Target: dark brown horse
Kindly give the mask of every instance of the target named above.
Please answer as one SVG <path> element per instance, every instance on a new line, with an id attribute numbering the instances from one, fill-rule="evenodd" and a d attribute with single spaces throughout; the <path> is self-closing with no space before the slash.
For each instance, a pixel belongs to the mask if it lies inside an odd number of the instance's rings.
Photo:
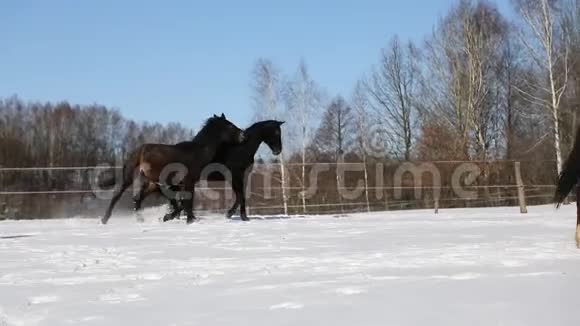
<path id="1" fill-rule="evenodd" d="M 558 207 L 564 202 L 575 186 L 577 186 L 580 175 L 580 129 L 578 129 L 573 148 L 563 167 L 563 169 L 559 177 L 554 199 Z M 577 209 L 577 215 L 576 238 L 578 244 L 580 247 L 580 192 L 576 190 L 577 202 L 576 201 Z"/>
<path id="2" fill-rule="evenodd" d="M 124 165 L 121 186 L 115 192 L 108 208 L 102 219 L 103 224 L 107 223 L 112 213 L 113 208 L 120 198 L 124 191 L 136 181 L 137 185 L 137 194 L 134 198 L 136 212 L 141 208 L 142 196 L 145 190 L 153 184 L 170 187 L 179 183 L 181 192 L 177 193 L 183 203 L 183 207 L 187 215 L 188 224 L 194 223 L 193 204 L 195 183 L 199 178 L 203 169 L 213 160 L 220 146 L 231 144 L 238 144 L 244 141 L 244 132 L 226 119 L 225 114 L 220 117 L 216 116 L 209 119 L 201 130 L 192 141 L 181 143 L 177 145 L 147 144 L 143 145 L 133 153 Z M 114 185 L 114 178 L 111 185 L 111 180 L 100 184 L 101 186 Z M 176 176 L 182 180 L 174 180 Z"/>
<path id="3" fill-rule="evenodd" d="M 282 151 L 281 127 L 285 122 L 270 120 L 256 123 L 245 130 L 245 141 L 239 144 L 222 146 L 218 151 L 211 165 L 211 171 L 206 171 L 208 174 L 206 179 L 209 181 L 229 181 L 236 196 L 236 200 L 234 204 L 227 214 L 230 219 L 235 213 L 240 206 L 240 216 L 243 221 L 248 221 L 246 210 L 246 204 L 245 187 L 247 183 L 247 179 L 253 167 L 255 154 L 262 143 L 265 143 L 270 149 L 274 155 L 279 155 Z M 169 196 L 172 211 L 164 217 L 164 221 L 172 220 L 178 217 L 182 209 L 179 206 L 178 200 L 173 196 Z M 143 199 L 149 194 L 160 190 L 159 186 L 154 185 L 145 188 L 139 198 Z"/>

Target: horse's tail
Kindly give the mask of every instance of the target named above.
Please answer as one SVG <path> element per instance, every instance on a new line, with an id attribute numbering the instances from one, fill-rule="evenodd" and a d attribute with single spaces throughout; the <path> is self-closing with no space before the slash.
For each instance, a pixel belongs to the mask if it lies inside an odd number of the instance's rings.
<path id="1" fill-rule="evenodd" d="M 135 169 L 139 164 L 139 158 L 141 153 L 142 147 L 133 152 L 125 162 L 123 166 L 122 177 L 122 184 L 133 180 Z M 118 181 L 116 177 L 117 176 L 114 170 L 108 170 L 99 176 L 98 184 L 100 188 L 111 188 L 115 186 Z"/>
<path id="2" fill-rule="evenodd" d="M 578 177 L 580 174 L 580 127 L 577 132 L 573 148 L 570 154 L 563 167 L 563 169 L 559 176 L 555 194 L 554 200 L 558 208 L 563 202 L 564 202 L 566 198 L 572 191 L 574 187 L 578 182 Z"/>

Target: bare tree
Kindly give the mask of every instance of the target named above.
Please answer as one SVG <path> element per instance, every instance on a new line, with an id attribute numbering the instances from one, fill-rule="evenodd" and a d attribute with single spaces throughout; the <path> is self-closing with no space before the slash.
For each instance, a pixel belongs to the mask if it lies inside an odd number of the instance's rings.
<path id="1" fill-rule="evenodd" d="M 341 96 L 335 97 L 322 115 L 321 124 L 317 130 L 313 140 L 313 144 L 318 151 L 330 155 L 334 161 L 339 160 L 346 152 L 352 148 L 354 141 L 352 137 L 355 131 L 353 117 L 351 108 Z"/>
<path id="2" fill-rule="evenodd" d="M 370 95 L 370 103 L 375 112 L 375 116 L 379 122 L 387 127 L 391 142 L 403 156 L 405 160 L 410 160 L 414 137 L 414 131 L 416 127 L 417 117 L 414 101 L 417 95 L 419 72 L 417 65 L 418 51 L 412 43 L 402 46 L 396 36 L 387 48 L 383 49 L 379 67 L 375 70 L 367 84 L 367 89 Z"/>
<path id="3" fill-rule="evenodd" d="M 518 89 L 529 102 L 540 105 L 546 109 L 547 117 L 551 120 L 552 126 L 551 130 L 553 137 L 557 167 L 557 173 L 561 174 L 562 164 L 562 158 L 560 138 L 560 105 L 568 84 L 569 68 L 569 46 L 570 40 L 567 33 L 562 33 L 561 22 L 561 13 L 559 9 L 561 2 L 557 0 L 514 0 L 515 8 L 525 25 L 520 34 L 520 40 L 528 51 L 531 59 L 538 69 L 542 77 L 531 87 L 534 91 L 530 92 L 523 89 Z"/>
<path id="4" fill-rule="evenodd" d="M 283 120 L 283 113 L 279 106 L 281 96 L 280 77 L 278 71 L 270 60 L 261 58 L 256 63 L 254 67 L 253 74 L 254 79 L 253 84 L 253 89 L 254 93 L 253 97 L 255 120 L 263 120 L 272 119 Z M 284 214 L 288 215 L 287 185 L 286 170 L 285 166 L 284 153 L 281 153 L 279 157 L 281 178 L 281 183 Z"/>
<path id="5" fill-rule="evenodd" d="M 306 213 L 306 170 L 307 148 L 310 142 L 317 119 L 316 116 L 320 107 L 321 97 L 318 87 L 310 76 L 305 62 L 302 60 L 294 77 L 288 84 L 286 88 L 285 96 L 288 114 L 294 118 L 289 121 L 289 127 L 294 130 L 294 134 L 297 139 L 302 163 L 300 180 L 302 189 L 301 193 L 301 197 L 303 212 Z"/>
<path id="6" fill-rule="evenodd" d="M 464 48 L 468 65 L 467 97 L 467 105 L 470 116 L 469 121 L 475 135 L 476 152 L 479 159 L 487 161 L 492 139 L 501 131 L 495 129 L 498 125 L 498 114 L 499 97 L 496 91 L 499 85 L 498 80 L 498 66 L 501 70 L 503 45 L 506 40 L 506 24 L 501 15 L 497 10 L 484 2 L 479 2 L 464 18 L 464 35 L 466 41 Z"/>
<path id="7" fill-rule="evenodd" d="M 497 68 L 501 66 L 503 46 L 505 39 L 506 25 L 501 15 L 496 9 L 485 2 L 474 4 L 468 0 L 464 0 L 445 17 L 438 27 L 426 46 L 429 71 L 428 79 L 423 83 L 429 102 L 425 107 L 430 111 L 429 117 L 439 117 L 442 124 L 453 130 L 457 137 L 457 141 L 465 159 L 476 155 L 478 159 L 487 160 L 492 140 L 498 133 L 498 128 L 500 117 L 498 107 L 501 103 L 498 88 L 499 72 Z"/>
<path id="8" fill-rule="evenodd" d="M 516 121 L 518 111 L 516 102 L 519 98 L 514 86 L 518 79 L 518 70 L 517 55 L 514 50 L 513 42 L 507 40 L 502 66 L 505 96 L 504 134 L 506 150 L 506 157 L 509 161 L 515 157 L 514 149 Z"/>
<path id="9" fill-rule="evenodd" d="M 325 154 L 331 157 L 336 164 L 336 185 L 338 192 L 338 197 L 339 203 L 342 204 L 341 192 L 344 182 L 342 178 L 343 174 L 343 166 L 345 153 L 351 149 L 354 143 L 355 127 L 351 108 L 341 96 L 337 96 L 331 102 L 322 116 L 321 124 L 317 130 L 313 141 L 313 145 L 319 153 Z M 341 205 L 341 211 L 345 208 Z"/>
<path id="10" fill-rule="evenodd" d="M 538 77 L 531 71 L 530 71 L 525 63 L 526 58 L 525 51 L 517 40 L 515 26 L 510 26 L 510 30 L 507 40 L 504 44 L 502 64 L 498 66 L 499 72 L 499 76 L 498 80 L 501 85 L 503 116 L 503 132 L 497 134 L 498 137 L 502 136 L 505 147 L 505 158 L 509 160 L 520 158 L 532 152 L 546 140 L 546 136 L 550 134 L 542 128 L 532 127 L 542 120 L 537 118 L 546 110 L 527 101 L 523 94 L 522 89 L 527 93 L 533 93 L 533 90 L 528 87 Z"/>
<path id="11" fill-rule="evenodd" d="M 353 112 L 355 119 L 355 148 L 361 157 L 363 162 L 365 195 L 367 210 L 369 212 L 371 211 L 369 193 L 368 168 L 368 161 L 370 142 L 371 135 L 369 135 L 370 125 L 368 117 L 369 111 L 369 106 L 367 94 L 363 81 L 358 81 L 355 86 L 353 93 L 351 102 L 353 107 Z"/>

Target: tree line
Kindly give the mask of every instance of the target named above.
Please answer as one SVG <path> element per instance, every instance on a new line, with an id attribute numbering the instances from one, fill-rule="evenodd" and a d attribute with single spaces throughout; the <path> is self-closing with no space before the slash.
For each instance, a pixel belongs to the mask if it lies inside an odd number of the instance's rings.
<path id="1" fill-rule="evenodd" d="M 173 143 L 193 138 L 193 130 L 178 123 L 171 123 L 164 125 L 157 123 L 137 122 L 123 117 L 118 110 L 98 105 L 72 105 L 66 102 L 52 103 L 26 102 L 14 96 L 0 101 L 0 167 L 8 168 L 39 167 L 77 167 L 94 166 L 105 163 L 115 163 L 140 145 L 147 142 L 158 143 Z"/>

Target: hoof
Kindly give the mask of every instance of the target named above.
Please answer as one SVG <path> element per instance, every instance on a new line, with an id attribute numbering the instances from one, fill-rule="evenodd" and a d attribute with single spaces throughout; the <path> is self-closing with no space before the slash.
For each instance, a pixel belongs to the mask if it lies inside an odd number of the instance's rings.
<path id="1" fill-rule="evenodd" d="M 241 217 L 241 220 L 245 222 L 249 222 L 251 220 L 247 217 Z"/>
<path id="2" fill-rule="evenodd" d="M 187 218 L 187 225 L 190 225 L 196 222 L 198 220 L 195 218 Z"/>
<path id="3" fill-rule="evenodd" d="M 227 211 L 226 218 L 228 219 L 232 219 L 233 215 L 234 217 L 235 212 L 229 211 L 228 213 Z"/>
<path id="4" fill-rule="evenodd" d="M 101 220 L 101 224 L 106 225 L 108 221 L 107 219 L 103 218 Z"/>
<path id="5" fill-rule="evenodd" d="M 165 215 L 163 218 L 163 222 L 167 222 L 175 219 L 175 217 L 173 215 L 169 214 Z"/>

